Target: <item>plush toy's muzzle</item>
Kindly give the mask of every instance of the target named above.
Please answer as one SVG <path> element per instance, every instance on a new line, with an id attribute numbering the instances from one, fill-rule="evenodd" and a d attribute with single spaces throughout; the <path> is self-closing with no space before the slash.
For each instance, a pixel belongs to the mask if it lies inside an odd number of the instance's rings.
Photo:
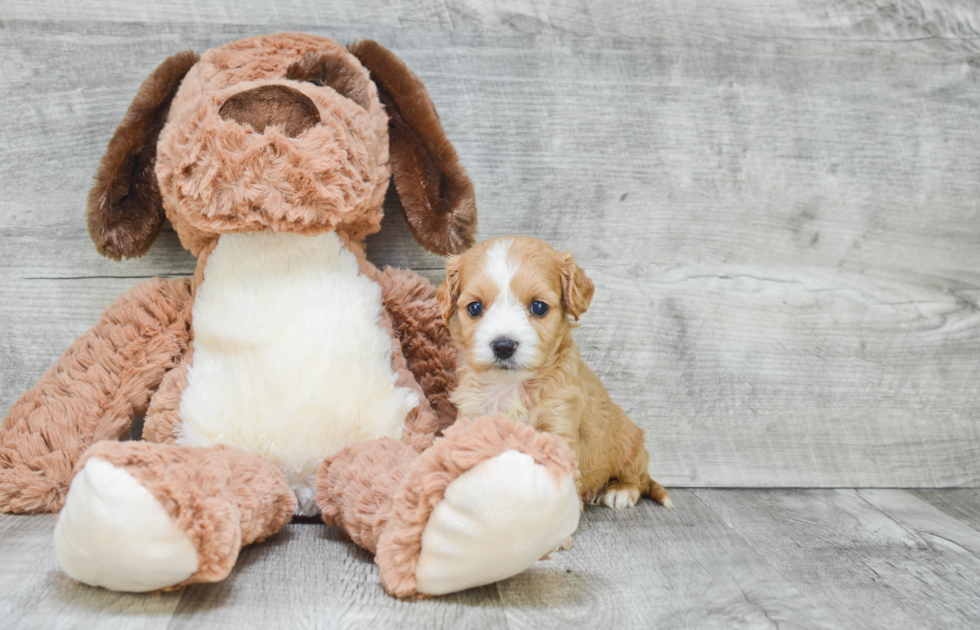
<path id="1" fill-rule="evenodd" d="M 280 126 L 286 136 L 293 138 L 320 123 L 319 111 L 313 101 L 296 89 L 281 85 L 268 85 L 241 92 L 226 100 L 219 110 L 219 116 L 224 119 L 251 126 L 255 131 L 261 133 L 269 126 Z"/>

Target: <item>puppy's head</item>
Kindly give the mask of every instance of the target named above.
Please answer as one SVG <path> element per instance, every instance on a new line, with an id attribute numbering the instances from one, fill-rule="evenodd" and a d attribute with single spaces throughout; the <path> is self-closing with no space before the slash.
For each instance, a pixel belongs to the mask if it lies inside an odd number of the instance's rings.
<path id="1" fill-rule="evenodd" d="M 524 380 L 553 363 L 575 320 L 588 309 L 593 292 L 593 283 L 578 266 L 570 253 L 559 253 L 546 243 L 535 238 L 515 236 L 497 238 L 482 242 L 464 254 L 450 259 L 447 265 L 447 277 L 439 289 L 438 299 L 455 341 L 465 353 L 468 365 L 473 369 L 504 380 Z"/>

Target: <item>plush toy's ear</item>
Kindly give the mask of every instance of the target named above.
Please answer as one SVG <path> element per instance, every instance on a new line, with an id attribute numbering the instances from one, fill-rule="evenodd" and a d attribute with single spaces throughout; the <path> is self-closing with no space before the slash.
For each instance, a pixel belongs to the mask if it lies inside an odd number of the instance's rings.
<path id="1" fill-rule="evenodd" d="M 459 295 L 460 280 L 459 277 L 459 256 L 452 256 L 447 260 L 446 274 L 446 278 L 439 287 L 437 294 L 437 299 L 442 315 L 448 324 L 456 312 Z"/>
<path id="2" fill-rule="evenodd" d="M 412 233 L 418 242 L 431 251 L 440 255 L 459 254 L 473 245 L 476 231 L 477 213 L 473 184 L 460 163 L 455 149 L 446 137 L 435 108 L 422 82 L 400 59 L 387 49 L 370 39 L 351 44 L 348 48 L 370 73 L 389 117 L 390 155 L 395 186 Z"/>
<path id="3" fill-rule="evenodd" d="M 89 232 L 100 254 L 117 260 L 142 255 L 148 250 L 163 225 L 165 215 L 154 169 L 158 137 L 165 123 L 171 103 L 184 76 L 198 60 L 197 53 L 187 51 L 179 53 L 165 60 L 143 83 L 110 142 L 97 170 L 95 183 L 88 197 L 87 216 Z"/>
<path id="4" fill-rule="evenodd" d="M 562 300 L 568 312 L 577 320 L 589 307 L 594 291 L 594 284 L 586 275 L 584 271 L 577 265 L 571 253 L 561 254 L 562 260 L 561 282 L 562 286 Z"/>

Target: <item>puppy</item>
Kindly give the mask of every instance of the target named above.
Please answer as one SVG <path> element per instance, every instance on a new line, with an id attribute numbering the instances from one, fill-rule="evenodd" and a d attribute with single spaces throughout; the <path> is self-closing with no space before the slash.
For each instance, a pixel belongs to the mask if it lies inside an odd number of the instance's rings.
<path id="1" fill-rule="evenodd" d="M 439 303 L 459 352 L 458 384 L 452 397 L 461 418 L 503 414 L 564 439 L 576 454 L 580 474 L 579 493 L 583 501 L 618 509 L 634 506 L 643 494 L 669 508 L 673 503 L 664 488 L 650 478 L 643 432 L 609 396 L 598 377 L 585 365 L 572 339 L 573 322 L 589 307 L 594 286 L 569 253 L 560 253 L 544 242 L 530 237 L 512 236 L 483 241 L 462 255 L 449 258 L 446 279 L 438 290 Z"/>

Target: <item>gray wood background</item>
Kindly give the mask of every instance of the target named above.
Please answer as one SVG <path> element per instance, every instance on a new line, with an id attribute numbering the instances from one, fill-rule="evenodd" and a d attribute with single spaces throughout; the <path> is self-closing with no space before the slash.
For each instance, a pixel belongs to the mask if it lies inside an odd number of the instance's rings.
<path id="1" fill-rule="evenodd" d="M 974 0 L 615 0 L 496 1 L 184 0 L 162 3 L 2 0 L 0 18 L 0 408 L 6 410 L 117 295 L 145 277 L 190 274 L 194 262 L 168 231 L 144 259 L 116 264 L 98 257 L 84 230 L 83 203 L 99 158 L 141 80 L 168 55 L 185 48 L 200 51 L 244 36 L 280 30 L 302 30 L 346 41 L 372 37 L 398 53 L 424 80 L 477 187 L 482 237 L 523 232 L 571 250 L 596 283 L 596 298 L 576 336 L 583 353 L 613 395 L 646 431 L 654 477 L 669 486 L 906 487 L 976 486 L 980 480 L 980 9 Z M 413 245 L 393 202 L 384 231 L 370 243 L 374 261 L 413 267 L 438 281 L 443 261 Z"/>

